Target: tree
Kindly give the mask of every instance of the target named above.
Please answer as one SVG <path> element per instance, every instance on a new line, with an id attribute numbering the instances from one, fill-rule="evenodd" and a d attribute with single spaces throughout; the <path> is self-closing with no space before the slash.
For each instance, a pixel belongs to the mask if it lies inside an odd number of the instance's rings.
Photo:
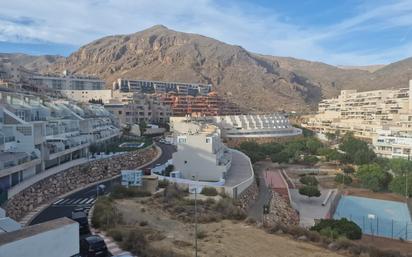
<path id="1" fill-rule="evenodd" d="M 139 124 L 139 127 L 141 135 L 143 135 L 145 133 L 147 126 L 146 122 L 145 121 L 141 121 Z"/>
<path id="2" fill-rule="evenodd" d="M 373 161 L 376 157 L 376 154 L 371 149 L 367 148 L 368 149 L 363 149 L 356 151 L 353 157 L 353 162 L 358 165 L 367 164 L 373 162 Z"/>
<path id="3" fill-rule="evenodd" d="M 271 158 L 272 162 L 283 163 L 288 163 L 290 158 L 288 153 L 284 151 L 281 151 L 281 152 L 274 154 L 271 155 Z"/>
<path id="4" fill-rule="evenodd" d="M 336 138 L 336 134 L 335 133 L 331 133 L 329 132 L 325 134 L 325 138 L 326 137 L 328 141 L 334 141 Z"/>
<path id="5" fill-rule="evenodd" d="M 405 196 L 407 191 L 409 197 L 412 196 L 412 175 L 409 175 L 407 178 L 408 189 L 406 191 L 406 179 L 405 175 L 401 175 L 403 176 L 397 176 L 393 178 L 389 185 L 389 190 L 392 192 Z"/>
<path id="6" fill-rule="evenodd" d="M 343 169 L 343 173 L 347 175 L 353 174 L 355 171 L 353 167 L 351 166 L 345 166 Z"/>
<path id="7" fill-rule="evenodd" d="M 319 190 L 316 186 L 312 186 L 306 185 L 299 189 L 299 194 L 307 196 L 310 198 L 313 197 L 320 197 L 321 195 L 320 191 Z"/>
<path id="8" fill-rule="evenodd" d="M 308 175 L 310 176 L 305 176 L 301 177 L 299 181 L 303 184 L 305 185 L 312 186 L 317 186 L 319 183 L 315 176 L 312 176 Z"/>
<path id="9" fill-rule="evenodd" d="M 271 156 L 273 154 L 281 152 L 283 149 L 284 148 L 282 144 L 276 143 L 266 143 L 268 144 L 264 144 L 260 145 L 260 148 L 263 153 L 267 156 Z"/>
<path id="10" fill-rule="evenodd" d="M 303 161 L 304 164 L 308 165 L 312 165 L 316 164 L 319 160 L 316 156 L 311 155 L 307 156 L 309 155 L 305 155 Z"/>
<path id="11" fill-rule="evenodd" d="M 316 154 L 321 147 L 323 146 L 321 142 L 315 138 L 308 138 L 306 142 L 306 147 L 310 154 Z"/>
<path id="12" fill-rule="evenodd" d="M 94 157 L 95 153 L 97 153 L 98 149 L 97 145 L 96 144 L 92 144 L 89 146 L 89 150 L 93 157 Z"/>
<path id="13" fill-rule="evenodd" d="M 361 165 L 356 173 L 356 176 L 360 179 L 362 186 L 376 192 L 377 191 L 379 191 L 386 190 L 392 178 L 392 176 L 387 172 L 382 170 L 382 169 L 378 164 L 374 163 L 375 164 L 369 164 Z"/>
<path id="14" fill-rule="evenodd" d="M 335 177 L 335 182 L 339 183 L 340 184 L 350 185 L 352 182 L 352 178 L 350 176 L 342 174 L 337 174 Z"/>
<path id="15" fill-rule="evenodd" d="M 407 174 L 409 170 L 412 170 L 412 162 L 402 158 L 394 158 L 389 161 L 389 166 L 392 171 L 396 174 L 398 175 L 402 175 Z"/>

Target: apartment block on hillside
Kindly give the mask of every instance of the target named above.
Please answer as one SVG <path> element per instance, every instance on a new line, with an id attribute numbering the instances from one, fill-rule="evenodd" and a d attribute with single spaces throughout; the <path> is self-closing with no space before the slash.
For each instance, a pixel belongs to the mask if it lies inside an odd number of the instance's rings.
<path id="1" fill-rule="evenodd" d="M 149 94 L 156 93 L 168 93 L 173 92 L 179 95 L 189 95 L 193 96 L 202 95 L 206 95 L 212 91 L 212 85 L 208 84 L 190 83 L 175 82 L 163 81 L 141 80 L 132 80 L 120 78 L 113 83 L 113 90 L 118 90 L 122 92 L 132 92 Z"/>
<path id="2" fill-rule="evenodd" d="M 0 191 L 4 193 L 14 194 L 17 187 L 21 189 L 22 182 L 35 181 L 38 174 L 46 172 L 51 173 L 88 161 L 88 146 L 93 143 L 100 143 L 111 140 L 119 136 L 120 132 L 117 124 L 111 114 L 101 105 L 87 104 L 78 104 L 65 100 L 55 100 L 43 97 L 7 92 L 0 92 L 0 161 Z"/>

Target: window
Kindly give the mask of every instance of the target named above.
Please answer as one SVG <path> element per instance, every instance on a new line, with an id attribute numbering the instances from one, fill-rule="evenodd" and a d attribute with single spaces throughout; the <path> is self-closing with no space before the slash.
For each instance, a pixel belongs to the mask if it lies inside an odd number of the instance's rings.
<path id="1" fill-rule="evenodd" d="M 186 138 L 180 137 L 182 138 L 178 138 L 178 142 L 181 143 L 186 143 Z"/>
<path id="2" fill-rule="evenodd" d="M 187 161 L 185 159 L 184 164 L 187 164 Z"/>
<path id="3" fill-rule="evenodd" d="M 206 142 L 208 145 L 211 141 L 211 138 L 206 138 Z"/>

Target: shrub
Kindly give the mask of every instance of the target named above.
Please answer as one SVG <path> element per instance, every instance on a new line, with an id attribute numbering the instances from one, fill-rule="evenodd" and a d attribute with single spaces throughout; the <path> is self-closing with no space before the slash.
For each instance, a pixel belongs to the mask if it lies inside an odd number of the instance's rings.
<path id="1" fill-rule="evenodd" d="M 211 187 L 204 187 L 201 192 L 201 194 L 208 196 L 214 196 L 218 195 L 218 193 L 216 189 L 217 188 Z"/>
<path id="2" fill-rule="evenodd" d="M 197 233 L 197 239 L 202 239 L 207 237 L 207 233 L 206 232 L 202 230 L 198 230 Z"/>
<path id="3" fill-rule="evenodd" d="M 168 165 L 165 169 L 165 174 L 164 175 L 168 177 L 170 177 L 170 173 L 174 170 L 174 166 L 170 164 L 171 165 Z"/>
<path id="4" fill-rule="evenodd" d="M 303 163 L 308 165 L 312 165 L 316 164 L 319 160 L 316 156 L 308 155 L 310 156 L 304 156 L 303 161 Z"/>
<path id="5" fill-rule="evenodd" d="M 342 174 L 337 174 L 335 177 L 334 181 L 340 184 L 350 185 L 352 182 L 352 178 L 350 176 Z"/>
<path id="6" fill-rule="evenodd" d="M 213 207 L 214 210 L 222 214 L 223 218 L 228 219 L 230 219 L 241 220 L 246 218 L 246 214 L 242 209 L 235 205 L 233 199 L 227 198 L 223 198 L 218 201 Z"/>
<path id="7" fill-rule="evenodd" d="M 147 226 L 148 224 L 148 222 L 146 221 L 142 221 L 138 224 L 143 227 L 143 226 Z"/>
<path id="8" fill-rule="evenodd" d="M 123 234 L 121 230 L 117 229 L 112 229 L 108 231 L 109 236 L 111 236 L 115 241 L 120 242 L 123 240 Z"/>
<path id="9" fill-rule="evenodd" d="M 111 197 L 115 199 L 127 198 L 136 197 L 146 197 L 151 196 L 151 193 L 146 191 L 143 191 L 138 188 L 134 187 L 129 187 L 129 188 L 119 185 L 114 187 L 112 193 L 111 192 Z"/>
<path id="10" fill-rule="evenodd" d="M 98 228 L 110 228 L 119 223 L 122 223 L 122 217 L 117 211 L 110 197 L 99 197 L 95 204 L 94 211 L 92 219 L 92 223 L 93 227 Z"/>
<path id="11" fill-rule="evenodd" d="M 317 177 L 311 176 L 304 176 L 299 179 L 299 180 L 302 184 L 312 186 L 317 186 L 319 183 L 317 179 L 315 178 Z"/>
<path id="12" fill-rule="evenodd" d="M 314 186 L 310 186 L 306 185 L 303 187 L 299 188 L 299 194 L 307 196 L 310 198 L 311 197 L 319 197 L 321 194 L 318 188 Z"/>
<path id="13" fill-rule="evenodd" d="M 334 238 L 336 234 L 339 236 L 344 236 L 349 239 L 353 240 L 360 239 L 362 235 L 362 231 L 360 227 L 355 223 L 346 219 L 347 218 L 343 218 L 339 220 L 327 219 L 323 219 L 317 224 L 311 228 L 311 230 L 320 232 L 322 234 L 320 235 L 328 236 L 332 238 Z"/>
<path id="14" fill-rule="evenodd" d="M 163 180 L 159 180 L 158 183 L 158 187 L 161 188 L 167 188 L 167 187 L 170 183 L 168 180 L 164 179 Z"/>

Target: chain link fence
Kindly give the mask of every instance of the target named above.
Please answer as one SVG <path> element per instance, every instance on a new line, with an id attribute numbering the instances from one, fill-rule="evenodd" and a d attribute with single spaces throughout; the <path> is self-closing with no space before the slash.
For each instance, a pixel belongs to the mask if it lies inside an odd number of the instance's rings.
<path id="1" fill-rule="evenodd" d="M 354 222 L 361 228 L 363 233 L 368 235 L 375 236 L 385 237 L 395 239 L 412 240 L 412 223 L 407 222 L 398 220 L 390 219 L 386 219 L 372 214 L 366 215 L 362 215 L 350 214 L 346 213 L 342 215 L 337 211 L 334 216 L 335 219 L 346 218 Z"/>

